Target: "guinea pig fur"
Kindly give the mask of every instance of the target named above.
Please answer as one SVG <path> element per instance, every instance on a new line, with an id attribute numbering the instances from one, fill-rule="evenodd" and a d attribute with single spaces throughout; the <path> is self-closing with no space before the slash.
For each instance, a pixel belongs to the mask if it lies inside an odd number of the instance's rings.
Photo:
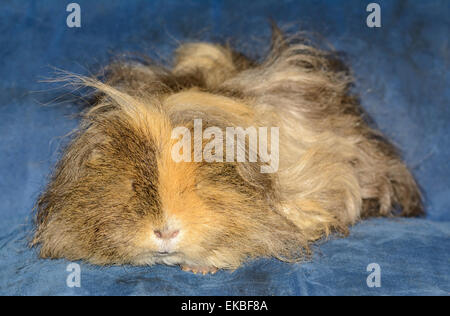
<path id="1" fill-rule="evenodd" d="M 347 68 L 330 53 L 306 44 L 287 39 L 275 28 L 270 54 L 261 62 L 252 61 L 224 46 L 206 43 L 188 43 L 178 47 L 172 69 L 122 60 L 106 67 L 104 80 L 73 76 L 74 81 L 97 90 L 96 102 L 83 113 L 82 121 L 57 166 L 50 182 L 36 204 L 36 228 L 32 246 L 39 245 L 40 257 L 81 260 L 100 265 L 130 264 L 135 265 L 167 264 L 180 266 L 185 270 L 205 273 L 223 269 L 235 269 L 247 260 L 260 257 L 274 257 L 284 261 L 298 261 L 309 254 L 309 244 L 333 232 L 346 233 L 350 225 L 367 216 L 415 216 L 423 213 L 420 191 L 412 175 L 400 158 L 395 148 L 383 135 L 368 124 L 366 115 L 351 91 L 352 78 Z M 202 119 L 204 130 L 209 127 L 279 127 L 279 169 L 272 173 L 261 173 L 262 162 L 175 162 L 171 154 L 172 147 L 177 140 L 172 138 L 174 128 L 182 126 L 192 130 L 194 119 Z"/>

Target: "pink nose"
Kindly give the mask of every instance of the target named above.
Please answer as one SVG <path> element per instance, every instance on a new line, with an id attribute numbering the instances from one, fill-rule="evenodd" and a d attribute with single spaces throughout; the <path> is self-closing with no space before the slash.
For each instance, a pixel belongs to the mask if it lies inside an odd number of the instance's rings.
<path id="1" fill-rule="evenodd" d="M 155 230 L 154 232 L 157 238 L 162 239 L 172 239 L 176 237 L 179 233 L 179 230 L 165 230 L 163 231 L 159 230 Z"/>

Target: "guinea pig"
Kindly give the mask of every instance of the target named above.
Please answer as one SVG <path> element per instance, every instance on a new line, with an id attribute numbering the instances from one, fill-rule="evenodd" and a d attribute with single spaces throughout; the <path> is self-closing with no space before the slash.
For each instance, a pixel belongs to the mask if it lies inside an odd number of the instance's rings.
<path id="1" fill-rule="evenodd" d="M 235 269 L 248 260 L 260 257 L 274 257 L 284 261 L 299 261 L 309 256 L 311 243 L 334 232 L 346 235 L 349 226 L 368 216 L 415 216 L 423 214 L 422 198 L 416 182 L 395 148 L 370 122 L 351 89 L 353 80 L 349 70 L 333 54 L 308 44 L 285 38 L 278 29 L 274 28 L 271 51 L 263 61 L 257 62 L 237 53 L 227 46 L 198 42 L 183 44 L 176 51 L 172 68 L 136 62 L 118 61 L 106 67 L 104 79 L 69 76 L 75 83 L 93 88 L 98 92 L 93 105 L 83 112 L 81 121 L 56 168 L 50 182 L 36 204 L 36 227 L 31 246 L 39 246 L 40 257 L 82 260 L 99 265 L 150 265 L 157 264 L 178 265 L 184 270 L 203 273 L 214 272 L 220 269 Z M 230 127 L 263 131 L 265 127 L 276 128 L 277 133 L 270 135 L 270 145 L 260 142 L 256 146 L 228 146 L 229 137 L 211 149 L 213 160 L 196 159 L 209 145 L 208 141 L 219 136 L 210 131 L 227 131 Z M 178 147 L 181 138 L 174 131 L 181 130 L 200 137 L 187 138 L 186 147 Z M 262 145 L 273 154 L 271 161 L 263 157 Z M 230 159 L 240 149 L 244 159 Z M 174 152 L 194 160 L 174 159 Z M 252 136 L 248 133 L 242 138 L 249 141 Z"/>

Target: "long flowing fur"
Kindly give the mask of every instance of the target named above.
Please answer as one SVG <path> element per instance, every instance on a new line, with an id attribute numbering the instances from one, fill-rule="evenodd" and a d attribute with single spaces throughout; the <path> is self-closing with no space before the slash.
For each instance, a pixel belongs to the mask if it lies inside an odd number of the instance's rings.
<path id="1" fill-rule="evenodd" d="M 165 263 L 192 267 L 237 268 L 244 260 L 261 256 L 272 256 L 284 260 L 296 260 L 308 254 L 308 244 L 335 231 L 346 233 L 348 226 L 367 216 L 416 216 L 423 213 L 420 191 L 414 179 L 393 145 L 378 131 L 368 124 L 366 115 L 351 91 L 352 78 L 347 68 L 331 53 L 288 39 L 275 27 L 270 55 L 260 64 L 252 61 L 224 46 L 205 43 L 188 43 L 177 48 L 173 69 L 127 62 L 116 62 L 106 68 L 106 82 L 80 77 L 68 78 L 83 85 L 95 88 L 99 92 L 95 103 L 85 114 L 80 127 L 57 167 L 50 184 L 37 203 L 37 227 L 33 245 L 41 244 L 41 257 L 83 259 L 98 264 L 142 264 Z M 170 132 L 176 126 L 189 126 L 194 118 L 202 118 L 206 126 L 280 126 L 280 167 L 276 174 L 260 174 L 258 163 L 175 163 L 170 156 L 171 141 Z M 155 255 L 158 245 L 151 231 L 169 226 L 181 229 L 182 233 L 175 247 L 175 255 L 161 258 Z"/>

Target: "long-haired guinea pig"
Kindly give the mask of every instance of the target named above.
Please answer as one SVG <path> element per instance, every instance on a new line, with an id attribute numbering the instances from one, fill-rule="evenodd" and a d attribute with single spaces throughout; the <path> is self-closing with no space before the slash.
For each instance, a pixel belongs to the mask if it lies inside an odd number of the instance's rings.
<path id="1" fill-rule="evenodd" d="M 81 77 L 73 78 L 80 84 L 96 89 L 95 103 L 83 113 L 83 119 L 60 161 L 48 186 L 37 202 L 36 231 L 31 245 L 39 245 L 41 258 L 66 258 L 70 260 L 84 260 L 99 265 L 133 264 L 132 265 L 168 264 L 181 266 L 184 270 L 207 273 L 218 269 L 235 269 L 247 260 L 259 257 L 274 257 L 284 261 L 299 261 L 310 253 L 309 244 L 334 232 L 346 234 L 349 226 L 365 216 L 415 216 L 423 213 L 421 194 L 412 175 L 400 158 L 395 147 L 371 126 L 351 90 L 352 78 L 347 68 L 331 54 L 303 42 L 288 40 L 275 27 L 270 54 L 262 62 L 253 61 L 227 47 L 208 43 L 187 43 L 177 49 L 172 69 L 137 62 L 119 61 L 107 66 L 103 80 Z M 182 157 L 194 157 L 196 147 L 200 146 L 200 153 L 218 136 L 210 131 L 269 127 L 266 134 L 271 134 L 267 152 L 277 152 L 272 161 L 263 156 L 260 142 L 257 147 L 250 146 L 250 133 L 243 135 L 249 146 L 245 146 L 243 159 L 221 159 L 219 154 L 232 157 L 238 146 L 228 146 L 224 141 L 210 150 L 215 158 L 207 162 L 205 159 L 174 160 L 174 146 L 179 146 L 181 137 L 173 137 L 178 127 L 193 136 L 186 143 L 193 146 L 176 147 Z M 273 127 L 279 132 L 273 135 L 268 132 Z M 196 130 L 195 122 L 203 122 Z"/>

